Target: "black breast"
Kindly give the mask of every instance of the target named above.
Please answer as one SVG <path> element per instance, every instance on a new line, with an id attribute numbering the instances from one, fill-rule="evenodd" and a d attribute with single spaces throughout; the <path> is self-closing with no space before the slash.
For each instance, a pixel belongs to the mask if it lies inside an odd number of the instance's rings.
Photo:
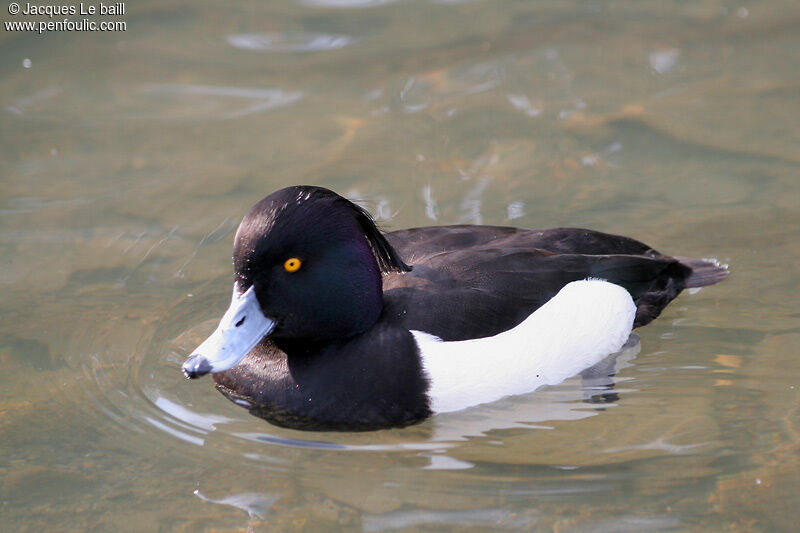
<path id="1" fill-rule="evenodd" d="M 232 400 L 247 400 L 251 413 L 280 426 L 308 430 L 368 430 L 409 425 L 431 415 L 426 393 L 427 384 L 422 371 L 415 341 L 409 331 L 384 325 L 375 326 L 367 332 L 347 339 L 323 343 L 314 343 L 280 340 L 265 340 L 239 364 L 230 370 L 214 375 L 218 389 Z"/>

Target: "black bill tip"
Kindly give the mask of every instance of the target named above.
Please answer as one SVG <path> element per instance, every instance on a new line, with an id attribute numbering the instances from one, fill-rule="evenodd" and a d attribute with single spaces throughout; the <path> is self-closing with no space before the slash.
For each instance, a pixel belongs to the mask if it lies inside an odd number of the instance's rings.
<path id="1" fill-rule="evenodd" d="M 182 368 L 183 374 L 190 379 L 195 379 L 203 376 L 207 374 L 211 371 L 211 365 L 206 358 L 199 354 L 193 354 L 183 363 Z"/>

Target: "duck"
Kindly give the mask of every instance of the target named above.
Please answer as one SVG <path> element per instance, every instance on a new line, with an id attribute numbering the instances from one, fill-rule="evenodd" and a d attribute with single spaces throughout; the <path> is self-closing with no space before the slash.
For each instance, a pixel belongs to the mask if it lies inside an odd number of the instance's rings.
<path id="1" fill-rule="evenodd" d="M 409 426 L 441 413 L 457 411 L 558 383 L 594 365 L 622 348 L 633 329 L 650 323 L 684 289 L 711 285 L 726 279 L 729 270 L 715 261 L 667 256 L 632 238 L 579 228 L 530 229 L 479 225 L 432 226 L 382 232 L 366 209 L 327 188 L 300 184 L 279 190 L 258 201 L 244 217 L 235 233 L 233 249 L 234 282 L 230 304 L 213 333 L 183 362 L 182 373 L 192 380 L 211 373 L 217 388 L 224 396 L 274 425 L 296 429 L 320 431 L 364 431 Z"/>

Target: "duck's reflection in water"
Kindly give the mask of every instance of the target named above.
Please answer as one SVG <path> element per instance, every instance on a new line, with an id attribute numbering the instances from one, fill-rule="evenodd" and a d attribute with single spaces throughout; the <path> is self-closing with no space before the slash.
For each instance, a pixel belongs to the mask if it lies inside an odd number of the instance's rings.
<path id="1" fill-rule="evenodd" d="M 474 463 L 453 456 L 452 452 L 473 438 L 492 438 L 493 432 L 517 428 L 532 430 L 552 429 L 548 422 L 579 420 L 597 415 L 617 404 L 621 394 L 633 389 L 620 390 L 617 375 L 623 368 L 630 366 L 641 348 L 637 334 L 632 336 L 622 350 L 576 376 L 556 386 L 548 387 L 527 395 L 513 397 L 462 411 L 435 416 L 432 420 L 412 428 L 414 439 L 401 438 L 405 429 L 385 430 L 381 432 L 393 435 L 397 439 L 373 439 L 367 444 L 351 443 L 366 434 L 353 434 L 350 442 L 341 434 L 312 433 L 306 438 L 284 437 L 263 433 L 234 433 L 237 437 L 286 449 L 304 449 L 325 454 L 326 462 L 337 459 L 327 454 L 346 454 L 352 462 L 352 453 L 369 453 L 361 458 L 375 467 L 382 463 L 385 475 L 369 475 L 352 468 L 352 478 L 340 474 L 333 486 L 326 482 L 317 487 L 327 494 L 334 486 L 342 487 L 358 485 L 360 494 L 381 494 L 392 475 L 411 451 L 413 467 L 418 472 L 434 470 L 465 470 L 477 467 Z M 495 522 L 510 517 L 502 508 L 472 508 L 473 514 L 464 515 L 462 511 L 449 511 L 433 517 L 426 511 L 398 514 L 397 510 L 365 515 L 362 525 L 367 530 L 378 531 L 398 522 L 411 521 L 405 526 L 432 521 L 458 525 L 459 520 Z M 238 508 L 248 513 L 251 520 L 263 520 L 281 496 L 266 492 L 236 492 L 211 498 L 197 489 L 193 494 L 207 502 Z M 294 463 L 288 469 L 300 469 L 294 481 L 303 485 L 302 477 L 317 485 L 301 471 L 317 463 L 312 459 L 308 464 Z M 338 492 L 328 494 L 332 501 L 340 500 Z M 500 434 L 496 443 L 502 447 L 504 437 Z M 256 459 L 263 454 L 246 454 L 251 459 Z M 600 487 L 584 486 L 583 490 L 591 491 Z M 527 521 L 536 519 L 532 516 L 519 518 Z M 549 485 L 545 482 L 541 489 L 547 492 Z M 221 488 L 215 484 L 214 492 Z M 302 437 L 306 434 L 293 432 Z"/>

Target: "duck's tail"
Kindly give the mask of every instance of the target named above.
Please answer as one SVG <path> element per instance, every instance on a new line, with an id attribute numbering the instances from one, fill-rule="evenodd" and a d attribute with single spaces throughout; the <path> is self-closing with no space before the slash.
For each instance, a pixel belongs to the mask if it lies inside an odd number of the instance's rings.
<path id="1" fill-rule="evenodd" d="M 685 281 L 685 288 L 693 288 L 706 286 L 715 284 L 722 281 L 728 277 L 729 273 L 727 266 L 713 259 L 696 259 L 684 257 L 675 257 L 681 264 L 689 267 L 692 271 L 690 275 Z"/>
<path id="2" fill-rule="evenodd" d="M 645 293 L 636 299 L 637 313 L 634 327 L 644 326 L 656 318 L 666 306 L 672 300 L 684 289 L 708 286 L 724 280 L 728 275 L 728 267 L 713 260 L 682 257 L 673 257 L 678 263 L 672 262 L 655 281 Z"/>

